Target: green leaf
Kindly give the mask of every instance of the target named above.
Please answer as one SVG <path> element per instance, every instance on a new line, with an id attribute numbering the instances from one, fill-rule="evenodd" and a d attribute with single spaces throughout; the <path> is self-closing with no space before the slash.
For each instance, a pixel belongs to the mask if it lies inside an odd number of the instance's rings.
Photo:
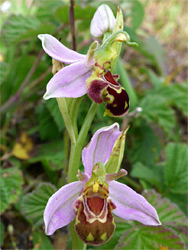
<path id="1" fill-rule="evenodd" d="M 173 132 L 173 129 L 175 129 L 176 125 L 175 115 L 173 110 L 169 107 L 166 98 L 163 97 L 159 95 L 154 95 L 156 94 L 150 95 L 148 94 L 142 99 L 140 103 L 140 108 L 141 106 L 143 110 L 140 115 L 145 118 L 148 122 L 157 123 L 169 136 L 173 138 L 175 136 Z"/>
<path id="2" fill-rule="evenodd" d="M 67 5 L 65 6 L 61 6 L 57 8 L 54 15 L 55 15 L 55 17 L 57 20 L 58 21 L 61 23 L 69 23 L 69 6 Z"/>
<path id="3" fill-rule="evenodd" d="M 134 48 L 140 52 L 138 53 L 141 53 L 147 60 L 151 65 L 151 67 L 155 66 L 161 75 L 161 70 L 157 60 L 156 59 L 155 54 L 151 51 L 153 50 L 148 50 L 148 45 L 141 40 L 137 35 L 135 31 L 131 28 L 127 26 L 124 26 L 124 30 L 130 35 L 131 39 L 131 41 L 133 41 L 137 43 L 138 43 L 139 46 L 138 46 Z"/>
<path id="4" fill-rule="evenodd" d="M 172 226 L 174 227 L 178 225 L 183 226 L 188 226 L 188 219 L 184 214 L 179 208 L 176 204 L 172 203 L 169 199 L 165 198 L 162 198 L 161 195 L 153 190 L 146 190 L 148 191 L 144 191 L 142 195 L 146 198 L 148 202 L 152 204 L 156 209 L 160 219 L 162 225 L 168 226 Z"/>
<path id="5" fill-rule="evenodd" d="M 43 223 L 43 213 L 48 200 L 56 191 L 56 187 L 49 183 L 41 183 L 36 189 L 36 190 L 31 193 L 27 194 L 23 199 L 22 205 L 21 208 L 22 212 L 29 221 L 33 224 L 37 226 L 38 225 L 42 225 Z"/>
<path id="6" fill-rule="evenodd" d="M 129 158 L 132 163 L 136 163 L 137 161 L 141 162 L 146 165 L 150 166 L 150 165 L 154 164 L 154 163 L 158 157 L 160 152 L 160 145 L 158 137 L 154 134 L 153 130 L 147 125 L 145 121 L 141 120 L 141 123 L 140 123 L 136 126 L 130 128 L 130 129 L 133 135 L 134 133 L 133 142 L 133 147 L 130 151 L 129 154 Z"/>
<path id="7" fill-rule="evenodd" d="M 166 163 L 164 168 L 164 172 L 165 182 L 169 191 L 176 193 L 183 194 L 187 192 L 188 191 L 187 186 L 187 181 L 188 175 L 187 177 L 188 156 L 187 158 L 188 149 L 187 145 L 178 143 L 169 143 L 166 148 L 165 150 L 166 154 Z"/>
<path id="8" fill-rule="evenodd" d="M 135 30 L 141 25 L 144 18 L 144 10 L 143 6 L 139 1 L 135 0 L 133 1 L 132 2 L 131 11 L 130 18 L 131 16 L 131 21 L 133 30 Z"/>
<path id="9" fill-rule="evenodd" d="M 42 105 L 37 106 L 36 112 L 39 122 L 39 131 L 41 139 L 44 140 L 56 139 L 60 138 L 60 133 L 56 124 L 56 123 L 50 113 L 46 106 L 41 104 Z"/>
<path id="10" fill-rule="evenodd" d="M 0 246 L 4 245 L 3 244 L 4 238 L 4 225 L 1 221 L 0 224 Z"/>
<path id="11" fill-rule="evenodd" d="M 146 68 L 146 71 L 150 79 L 154 89 L 156 89 L 160 87 L 161 87 L 161 86 L 163 82 L 157 75 L 153 70 L 149 69 Z"/>
<path id="12" fill-rule="evenodd" d="M 36 56 L 32 55 L 29 55 L 32 53 L 23 53 L 22 55 L 16 56 L 15 54 L 16 52 L 14 51 L 11 56 L 9 60 L 9 64 L 8 71 L 6 74 L 5 78 L 1 86 L 1 99 L 2 103 L 5 103 L 12 95 L 16 93 L 26 77 L 28 73 L 31 69 L 33 65 L 36 60 Z M 45 61 L 41 61 L 32 77 L 30 82 L 31 82 L 37 79 L 41 74 L 41 72 L 44 72 L 48 66 L 48 63 Z M 29 84 L 28 84 L 22 93 L 22 98 L 25 94 L 29 94 L 28 93 L 27 87 L 29 87 Z M 14 109 L 18 106 L 17 105 L 13 105 L 13 109 Z M 19 100 L 23 101 L 21 97 L 21 100 L 19 97 Z M 13 47 L 11 47 L 10 50 L 11 51 Z M 40 88 L 43 86 L 37 86 Z M 28 101 L 28 99 L 25 100 Z"/>
<path id="13" fill-rule="evenodd" d="M 2 83 L 3 82 L 8 70 L 8 64 L 3 62 L 0 62 L 0 87 Z"/>
<path id="14" fill-rule="evenodd" d="M 146 40 L 145 45 L 145 46 L 149 53 L 151 53 L 151 55 L 153 55 L 156 61 L 158 68 L 158 69 L 164 76 L 166 73 L 166 69 L 165 64 L 166 64 L 165 62 L 164 51 L 158 40 L 154 37 L 150 37 Z"/>
<path id="15" fill-rule="evenodd" d="M 51 99 L 47 101 L 46 100 L 46 105 L 48 109 L 56 124 L 60 132 L 65 128 L 64 122 L 60 112 L 58 106 L 56 99 Z"/>
<path id="16" fill-rule="evenodd" d="M 147 226 L 136 226 L 138 227 L 133 227 L 125 232 L 121 238 L 120 237 L 119 243 L 116 247 L 115 249 L 120 250 L 125 249 L 123 250 L 128 250 L 132 249 L 137 250 L 146 250 L 151 249 L 149 250 L 166 249 L 178 249 L 182 250 L 184 247 L 184 245 L 181 239 L 172 229 L 166 228 L 162 226 L 155 227 Z"/>
<path id="17" fill-rule="evenodd" d="M 84 7 L 84 8 L 79 5 L 75 5 L 75 10 L 74 8 L 75 14 L 75 19 L 87 20 L 91 22 L 91 20 L 93 17 L 96 10 L 96 8 L 92 6 L 88 5 Z"/>
<path id="18" fill-rule="evenodd" d="M 187 204 L 188 203 L 184 201 L 187 201 L 187 194 L 178 194 L 171 192 L 167 192 L 166 196 L 167 196 L 168 199 L 170 199 L 170 201 L 178 205 L 178 206 L 181 210 L 182 211 L 188 216 Z"/>
<path id="19" fill-rule="evenodd" d="M 159 166 L 154 166 L 150 167 L 150 168 L 143 165 L 142 163 L 138 162 L 133 165 L 133 168 L 131 172 L 131 176 L 137 178 L 142 179 L 148 182 L 152 185 L 154 185 L 160 189 L 163 185 L 161 183 L 162 178 L 163 180 L 162 171 L 163 169 Z"/>
<path id="20" fill-rule="evenodd" d="M 36 156 L 34 156 L 28 160 L 28 162 L 33 163 L 40 161 L 42 162 L 43 160 L 48 161 L 50 166 L 51 170 L 58 170 L 63 168 L 64 154 L 64 150 L 63 152 L 64 145 L 62 140 L 57 140 L 59 141 L 54 141 L 50 143 L 45 143 L 38 145 Z"/>
<path id="21" fill-rule="evenodd" d="M 36 14 L 35 14 L 38 19 L 45 24 L 46 22 L 55 23 L 56 21 L 54 14 L 56 10 L 58 7 L 63 5 L 63 2 L 58 0 L 48 1 L 38 0 L 36 3 L 37 7 L 36 12 Z"/>
<path id="22" fill-rule="evenodd" d="M 20 15 L 11 15 L 6 21 L 3 26 L 2 33 L 2 35 L 3 39 L 7 46 L 19 40 L 19 37 L 28 31 L 29 30 L 38 27 L 40 23 L 38 19 L 37 18 L 33 16 L 29 16 L 25 17 Z"/>
<path id="23" fill-rule="evenodd" d="M 154 94 L 155 93 L 166 98 L 169 102 L 170 104 L 175 106 L 180 109 L 183 113 L 183 114 L 188 115 L 188 108 L 187 110 L 188 104 L 187 92 L 188 90 L 188 82 L 184 82 L 186 83 L 178 84 L 169 84 L 165 86 L 161 86 L 161 88 L 154 90 Z"/>
<path id="24" fill-rule="evenodd" d="M 35 231 L 34 230 L 33 237 L 33 246 L 34 244 L 33 250 L 39 250 L 37 249 L 46 250 L 44 249 L 48 250 L 52 250 L 54 249 L 52 244 L 48 237 L 43 233 L 45 232 Z"/>
<path id="25" fill-rule="evenodd" d="M 136 105 L 138 100 L 137 97 L 136 93 L 133 87 L 128 74 L 121 60 L 117 60 L 116 69 L 115 67 L 115 72 L 119 74 L 120 76 L 122 86 L 125 88 L 129 96 L 129 101 L 130 99 L 131 106 L 132 107 L 129 107 L 133 109 Z"/>
<path id="26" fill-rule="evenodd" d="M 0 213 L 2 213 L 11 203 L 15 203 L 17 199 L 21 192 L 21 187 L 23 182 L 21 170 L 20 172 L 16 167 L 11 167 L 13 168 L 1 169 L 0 170 L 0 186 L 1 200 Z"/>
<path id="27" fill-rule="evenodd" d="M 38 40 L 37 35 L 43 33 L 41 34 L 49 33 L 47 34 L 52 34 L 52 36 L 55 30 L 55 26 L 51 23 L 46 22 L 44 23 L 39 24 L 41 25 L 35 26 L 31 29 L 29 29 L 18 37 L 14 42 L 27 41 L 31 41 L 29 40 L 34 39 Z"/>

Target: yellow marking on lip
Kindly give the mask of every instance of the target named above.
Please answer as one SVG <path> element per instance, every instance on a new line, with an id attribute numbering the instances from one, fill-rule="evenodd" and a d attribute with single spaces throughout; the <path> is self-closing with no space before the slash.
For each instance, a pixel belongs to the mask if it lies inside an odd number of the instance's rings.
<path id="1" fill-rule="evenodd" d="M 124 110 L 125 109 L 129 106 L 128 105 L 127 102 L 125 102 Z"/>
<path id="2" fill-rule="evenodd" d="M 86 240 L 87 241 L 93 241 L 94 239 L 94 238 L 91 232 L 87 235 Z"/>
<path id="3" fill-rule="evenodd" d="M 107 233 L 106 232 L 102 234 L 100 238 L 101 238 L 101 240 L 105 241 L 107 238 Z"/>

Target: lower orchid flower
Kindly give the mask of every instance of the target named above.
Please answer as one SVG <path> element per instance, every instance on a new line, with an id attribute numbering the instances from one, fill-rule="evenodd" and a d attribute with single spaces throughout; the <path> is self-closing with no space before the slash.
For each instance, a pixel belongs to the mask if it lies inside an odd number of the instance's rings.
<path id="1" fill-rule="evenodd" d="M 107 171 L 107 166 L 113 154 L 117 157 L 121 156 L 120 151 L 117 155 L 117 146 L 122 135 L 120 131 L 117 123 L 113 124 L 113 125 L 99 129 L 93 136 L 89 145 L 84 148 L 82 152 L 82 159 L 85 170 L 85 174 L 79 171 L 78 176 L 79 181 L 72 182 L 62 187 L 54 194 L 49 199 L 44 212 L 44 218 L 46 234 L 51 235 L 58 229 L 67 225 L 75 219 L 75 230 L 82 241 L 90 245 L 99 245 L 104 243 L 109 240 L 113 233 L 115 228 L 115 224 L 113 214 L 126 220 L 135 220 L 145 225 L 149 225 L 158 226 L 160 223 L 156 210 L 146 199 L 124 184 L 117 182 L 116 179 L 126 174 L 125 170 L 116 171 L 110 175 Z M 119 158 L 117 162 L 121 161 Z"/>

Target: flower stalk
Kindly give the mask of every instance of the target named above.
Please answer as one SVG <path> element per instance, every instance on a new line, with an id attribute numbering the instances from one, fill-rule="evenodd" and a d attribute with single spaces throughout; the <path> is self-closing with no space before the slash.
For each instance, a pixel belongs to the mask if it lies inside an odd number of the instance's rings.
<path id="1" fill-rule="evenodd" d="M 81 155 L 82 149 L 84 145 L 86 137 L 90 128 L 92 122 L 96 113 L 98 105 L 97 104 L 93 102 L 87 114 L 76 141 L 71 141 L 71 149 L 69 161 L 68 174 L 68 183 L 72 182 L 76 180 L 77 180 L 76 176 L 79 168 Z"/>
<path id="2" fill-rule="evenodd" d="M 66 98 L 56 98 L 61 114 L 65 123 L 65 125 L 67 130 L 72 143 L 76 144 L 76 133 L 75 128 L 74 128 L 71 120 L 70 117 Z"/>

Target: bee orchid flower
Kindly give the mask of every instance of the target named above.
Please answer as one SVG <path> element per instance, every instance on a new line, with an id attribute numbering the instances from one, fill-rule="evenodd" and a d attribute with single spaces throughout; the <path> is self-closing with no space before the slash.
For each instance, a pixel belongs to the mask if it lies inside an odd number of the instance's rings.
<path id="1" fill-rule="evenodd" d="M 116 150 L 113 155 L 117 155 L 117 148 L 114 148 L 122 134 L 119 130 L 118 124 L 114 123 L 113 125 L 99 129 L 94 135 L 88 145 L 82 150 L 82 159 L 85 171 L 85 174 L 79 171 L 78 176 L 79 181 L 72 182 L 62 187 L 55 193 L 51 196 L 47 203 L 44 213 L 45 230 L 47 235 L 51 235 L 58 229 L 67 225 L 75 219 L 75 230 L 82 241 L 89 245 L 99 245 L 104 243 L 109 240 L 113 233 L 115 228 L 115 224 L 113 214 L 126 220 L 135 220 L 145 225 L 149 225 L 158 226 L 160 223 L 156 210 L 145 198 L 126 185 L 118 182 L 115 180 L 128 173 L 122 169 L 118 172 L 112 173 L 106 173 L 106 166 L 113 153 L 113 150 Z"/>
<path id="2" fill-rule="evenodd" d="M 46 92 L 43 99 L 64 97 L 75 98 L 81 97 L 87 93 L 90 98 L 95 102 L 98 103 L 106 102 L 106 110 L 105 114 L 112 116 L 122 116 L 129 110 L 129 98 L 127 93 L 123 87 L 117 82 L 118 76 L 116 75 L 112 75 L 112 66 L 119 56 L 119 49 L 122 42 L 132 45 L 136 44 L 131 42 L 128 34 L 122 30 L 123 24 L 122 12 L 119 7 L 116 19 L 115 19 L 111 10 L 107 5 L 103 4 L 97 10 L 91 22 L 91 34 L 95 36 L 102 36 L 106 32 L 109 34 L 100 46 L 98 41 L 94 41 L 89 48 L 87 55 L 84 55 L 74 51 L 66 47 L 58 40 L 54 37 L 48 34 L 41 34 L 37 36 L 42 42 L 42 46 L 45 52 L 55 60 L 67 64 L 67 66 L 63 67 L 56 73 L 54 75 L 48 83 Z"/>

